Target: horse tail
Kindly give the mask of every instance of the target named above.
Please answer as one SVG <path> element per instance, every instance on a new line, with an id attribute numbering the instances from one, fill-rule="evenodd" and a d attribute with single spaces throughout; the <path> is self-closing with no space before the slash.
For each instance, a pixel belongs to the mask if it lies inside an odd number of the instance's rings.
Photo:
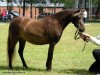
<path id="1" fill-rule="evenodd" d="M 9 68 L 12 68 L 12 60 L 14 56 L 15 52 L 14 54 L 15 49 L 14 51 L 15 48 L 15 45 L 13 40 L 15 39 L 12 39 L 12 37 L 10 31 L 9 32 L 7 42 L 7 48 L 8 60 Z"/>

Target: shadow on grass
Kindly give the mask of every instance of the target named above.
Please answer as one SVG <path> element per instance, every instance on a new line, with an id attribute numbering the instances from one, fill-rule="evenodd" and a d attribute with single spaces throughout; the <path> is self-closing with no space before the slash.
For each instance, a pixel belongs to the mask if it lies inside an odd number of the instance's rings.
<path id="1" fill-rule="evenodd" d="M 10 70 L 14 71 L 12 70 L 17 71 L 21 71 L 19 70 L 28 71 L 47 71 L 45 69 L 35 68 L 33 68 L 29 67 L 28 69 L 21 66 L 17 66 L 12 68 L 14 69 L 10 69 L 6 66 L 0 66 L 0 70 Z"/>
<path id="2" fill-rule="evenodd" d="M 70 69 L 66 69 L 58 71 L 58 73 L 62 73 L 71 74 L 84 75 L 96 75 L 94 73 L 90 73 L 90 72 L 84 69 L 80 69 L 72 68 Z"/>
<path id="3" fill-rule="evenodd" d="M 62 73 L 67 74 L 71 74 L 84 75 L 96 75 L 92 73 L 90 73 L 86 70 L 84 69 L 80 69 L 72 68 L 70 69 L 66 69 L 62 70 L 64 69 L 56 70 L 58 69 L 53 69 L 54 72 Z M 44 69 L 37 68 L 33 68 L 31 67 L 30 69 L 30 67 L 27 69 L 19 66 L 13 67 L 14 68 L 10 70 L 10 68 L 9 70 L 7 66 L 0 66 L 0 70 L 4 70 L 17 71 L 23 71 L 21 70 L 26 71 L 33 71 L 44 72 L 48 72 Z"/>

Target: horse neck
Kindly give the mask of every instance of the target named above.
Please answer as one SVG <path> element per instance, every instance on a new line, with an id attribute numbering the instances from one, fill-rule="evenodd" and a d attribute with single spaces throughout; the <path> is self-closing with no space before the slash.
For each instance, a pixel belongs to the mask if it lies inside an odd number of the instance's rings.
<path id="1" fill-rule="evenodd" d="M 66 10 L 66 12 L 60 13 L 55 14 L 54 17 L 57 21 L 58 19 L 59 24 L 61 25 L 62 29 L 66 29 L 64 28 L 71 22 L 72 18 L 72 15 L 69 11 L 69 14 Z"/>
<path id="2" fill-rule="evenodd" d="M 61 25 L 63 29 L 65 29 L 67 25 L 71 22 L 69 19 L 65 19 L 61 20 Z"/>

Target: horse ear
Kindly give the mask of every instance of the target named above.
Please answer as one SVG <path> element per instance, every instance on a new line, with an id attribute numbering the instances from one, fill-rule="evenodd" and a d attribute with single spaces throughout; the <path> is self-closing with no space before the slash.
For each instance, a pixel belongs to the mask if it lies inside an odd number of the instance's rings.
<path id="1" fill-rule="evenodd" d="M 74 14 L 73 17 L 79 16 L 78 15 L 82 12 L 78 12 Z"/>
<path id="2" fill-rule="evenodd" d="M 74 17 L 79 15 L 83 13 L 84 11 L 84 9 L 82 9 L 75 11 L 75 12 L 73 16 Z"/>

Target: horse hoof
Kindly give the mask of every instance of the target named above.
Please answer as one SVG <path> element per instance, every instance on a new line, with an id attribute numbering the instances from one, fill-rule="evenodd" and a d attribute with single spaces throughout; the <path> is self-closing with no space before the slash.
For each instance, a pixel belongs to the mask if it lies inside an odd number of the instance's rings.
<path id="1" fill-rule="evenodd" d="M 26 69 L 28 69 L 28 66 L 22 66 Z"/>
<path id="2" fill-rule="evenodd" d="M 25 69 L 29 69 L 29 67 L 25 67 Z"/>
<path id="3" fill-rule="evenodd" d="M 51 71 L 51 69 L 49 68 L 47 68 L 46 71 Z"/>
<path id="4" fill-rule="evenodd" d="M 12 67 L 7 68 L 10 70 L 11 70 L 14 68 Z"/>

